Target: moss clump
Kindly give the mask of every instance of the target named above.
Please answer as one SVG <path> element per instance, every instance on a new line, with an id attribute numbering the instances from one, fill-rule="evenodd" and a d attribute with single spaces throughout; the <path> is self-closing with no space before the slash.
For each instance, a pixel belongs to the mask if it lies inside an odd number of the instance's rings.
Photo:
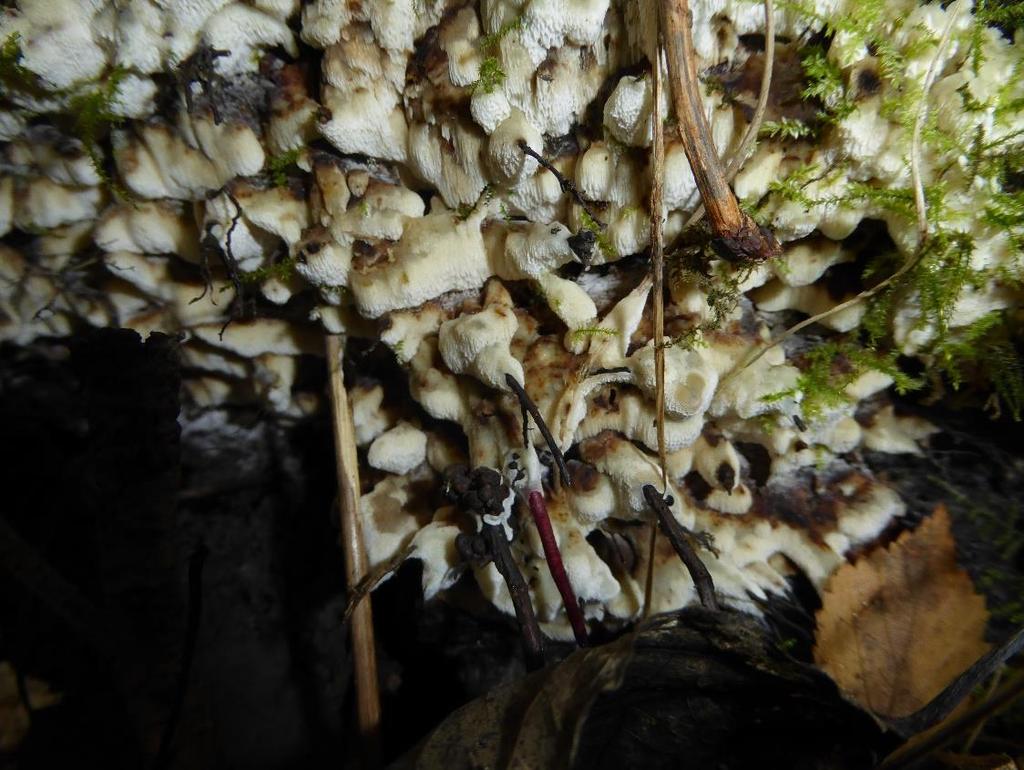
<path id="1" fill-rule="evenodd" d="M 282 187 L 286 185 L 288 181 L 288 172 L 291 167 L 295 166 L 302 156 L 303 148 L 300 147 L 289 150 L 279 155 L 272 156 L 267 163 L 267 174 L 272 184 L 276 187 Z"/>
<path id="2" fill-rule="evenodd" d="M 506 78 L 506 74 L 502 68 L 498 54 L 501 41 L 509 34 L 522 28 L 523 20 L 522 16 L 519 16 L 504 24 L 495 32 L 480 38 L 478 42 L 479 49 L 487 55 L 481 62 L 478 79 L 471 87 L 473 93 L 480 91 L 487 94 L 492 93 L 502 85 Z"/>
<path id="3" fill-rule="evenodd" d="M 810 45 L 800 51 L 800 62 L 806 84 L 801 93 L 802 100 L 817 102 L 821 107 L 816 116 L 818 122 L 823 126 L 835 124 L 850 115 L 857 108 L 852 99 L 848 96 L 847 87 L 843 73 L 839 66 L 829 58 L 824 48 L 819 45 Z"/>
<path id="4" fill-rule="evenodd" d="M 770 403 L 800 396 L 802 415 L 810 421 L 821 416 L 825 411 L 852 402 L 845 389 L 867 371 L 876 370 L 892 377 L 897 392 L 903 394 L 920 386 L 921 382 L 906 374 L 898 366 L 895 352 L 881 353 L 871 348 L 862 346 L 851 340 L 838 339 L 827 341 L 803 354 L 800 361 L 801 372 L 794 387 L 764 396 L 763 400 Z"/>
<path id="5" fill-rule="evenodd" d="M 480 49 L 485 52 L 490 53 L 496 52 L 502 40 L 511 33 L 522 29 L 523 23 L 523 18 L 521 15 L 501 25 L 497 31 L 488 35 L 481 37 L 478 44 Z"/>
<path id="6" fill-rule="evenodd" d="M 618 252 L 607 233 L 606 229 L 594 219 L 588 211 L 581 209 L 580 214 L 580 219 L 582 228 L 593 233 L 595 237 L 597 246 L 607 261 L 616 261 L 619 257 Z"/>
<path id="7" fill-rule="evenodd" d="M 778 121 L 766 121 L 762 123 L 759 133 L 759 138 L 772 138 L 796 140 L 801 138 L 813 136 L 815 132 L 813 127 L 801 120 L 784 117 Z"/>
<path id="8" fill-rule="evenodd" d="M 499 59 L 495 56 L 489 56 L 482 61 L 480 67 L 478 80 L 471 86 L 474 93 L 481 91 L 486 94 L 492 93 L 503 84 L 506 78 L 506 74 L 502 68 Z"/>
<path id="9" fill-rule="evenodd" d="M 1018 422 L 1024 414 L 1024 367 L 1014 343 L 1009 320 L 1005 312 L 997 311 L 984 316 L 965 328 L 959 329 L 934 348 L 933 353 L 934 360 L 933 369 L 941 373 L 955 391 L 967 384 L 975 385 L 983 390 L 991 388 L 993 393 L 985 405 L 998 416 L 1004 409 Z"/>
<path id="10" fill-rule="evenodd" d="M 984 60 L 984 56 L 982 48 L 985 28 L 989 26 L 998 27 L 1008 36 L 1012 36 L 1015 31 L 1024 26 L 1024 0 L 976 0 L 974 10 L 974 22 L 972 26 L 970 42 L 970 56 L 973 70 L 976 74 Z"/>
<path id="11" fill-rule="evenodd" d="M 19 92 L 33 96 L 45 96 L 48 92 L 40 85 L 39 78 L 31 71 L 21 64 L 22 53 L 19 33 L 13 33 L 6 38 L 0 47 L 0 84 L 7 93 Z"/>
<path id="12" fill-rule="evenodd" d="M 19 35 L 15 33 L 6 38 L 0 48 L 0 82 L 6 92 L 26 94 L 35 97 L 68 97 L 67 112 L 70 117 L 71 131 L 80 141 L 102 183 L 123 200 L 130 197 L 125 189 L 113 182 L 106 168 L 103 154 L 99 145 L 112 127 L 121 124 L 124 118 L 113 111 L 119 88 L 129 71 L 121 66 L 116 66 L 109 70 L 103 78 L 80 89 L 45 89 L 36 75 L 21 64 L 22 54 Z"/>
<path id="13" fill-rule="evenodd" d="M 708 251 L 711 247 L 707 243 L 692 246 L 686 251 L 668 254 L 666 267 L 669 280 L 674 285 L 691 285 L 703 292 L 709 312 L 707 317 L 699 323 L 673 338 L 666 346 L 678 346 L 688 349 L 704 344 L 704 335 L 720 329 L 736 308 L 742 295 L 740 288 L 752 271 L 753 266 L 734 266 L 721 261 L 712 261 Z"/>
<path id="14" fill-rule="evenodd" d="M 99 144 L 107 135 L 111 127 L 119 125 L 124 121 L 123 117 L 114 113 L 113 108 L 120 84 L 128 73 L 127 68 L 115 67 L 107 75 L 105 79 L 92 87 L 71 97 L 68 107 L 73 123 L 73 132 L 81 141 L 100 180 L 119 197 L 125 199 L 129 197 L 128 191 L 114 182 L 107 171 Z"/>
<path id="15" fill-rule="evenodd" d="M 261 267 L 253 271 L 242 273 L 241 278 L 242 282 L 248 284 L 259 284 L 271 279 L 275 279 L 285 282 L 293 278 L 296 261 L 295 257 L 287 257 L 270 265 Z"/>
<path id="16" fill-rule="evenodd" d="M 573 330 L 571 336 L 574 341 L 579 341 L 594 336 L 616 336 L 619 332 L 614 329 L 599 327 L 586 327 Z"/>

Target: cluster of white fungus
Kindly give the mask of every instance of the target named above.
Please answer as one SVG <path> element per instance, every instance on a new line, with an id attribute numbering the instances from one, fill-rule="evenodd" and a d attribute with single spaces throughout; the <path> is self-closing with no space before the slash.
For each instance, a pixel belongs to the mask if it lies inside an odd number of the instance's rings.
<path id="1" fill-rule="evenodd" d="M 650 513 L 640 489 L 660 484 L 653 335 L 645 252 L 649 244 L 655 3 L 650 0 L 362 0 L 202 0 L 23 0 L 0 16 L 0 236 L 0 340 L 21 344 L 97 325 L 182 334 L 187 395 L 199 407 L 258 400 L 278 414 L 294 417 L 315 413 L 322 396 L 297 386 L 303 356 L 321 355 L 323 330 L 383 342 L 406 374 L 409 399 L 387 399 L 381 383 L 359 382 L 351 389 L 356 435 L 372 484 L 361 501 L 371 567 L 387 564 L 406 547 L 422 562 L 426 596 L 448 588 L 463 571 L 453 540 L 476 526 L 453 507 L 433 508 L 441 476 L 454 463 L 501 468 L 524 441 L 519 409 L 506 377 L 525 385 L 569 463 L 573 486 L 559 485 L 546 468 L 548 506 L 568 574 L 589 620 L 626 623 L 642 611 Z M 898 353 L 928 355 L 935 339 L 1020 304 L 1020 233 L 980 215 L 1005 188 L 983 150 L 1015 146 L 1024 130 L 1022 48 L 997 29 L 975 26 L 967 3 L 804 0 L 777 4 L 775 82 L 761 139 L 733 184 L 742 203 L 784 243 L 780 259 L 752 266 L 669 257 L 664 431 L 672 512 L 685 527 L 713 536 L 715 552 L 701 552 L 723 601 L 750 609 L 798 569 L 819 586 L 853 549 L 873 539 L 904 509 L 900 498 L 865 469 L 859 451 L 914 452 L 930 427 L 894 412 L 884 396 L 893 374 L 867 366 L 844 379 L 839 397 L 812 404 L 808 373 L 817 339 L 860 329 L 869 303 L 856 303 L 744 365 L 794 318 L 826 311 L 862 290 L 865 230 L 888 239 L 897 265 L 919 250 L 909 158 L 927 70 L 935 68 L 920 160 L 933 231 L 940 242 L 970 242 L 962 281 L 936 316 L 916 289 L 893 298 L 888 324 Z M 692 0 L 694 40 L 712 138 L 723 156 L 735 151 L 750 119 L 764 57 L 763 7 L 745 0 Z M 565 639 L 570 630 L 534 525 L 522 511 L 513 543 L 545 632 Z M 665 237 L 671 245 L 701 200 L 671 117 L 665 135 Z M 669 611 L 696 600 L 690 577 L 663 537 L 655 553 L 653 611 Z M 511 599 L 493 564 L 475 574 L 488 599 L 511 614 Z M 537 159 L 538 155 L 574 185 L 594 216 Z M 955 12 L 951 42 L 940 55 L 939 37 Z M 580 266 L 580 234 L 589 234 L 589 266 Z M 868 37 L 885 34 L 884 50 Z"/>

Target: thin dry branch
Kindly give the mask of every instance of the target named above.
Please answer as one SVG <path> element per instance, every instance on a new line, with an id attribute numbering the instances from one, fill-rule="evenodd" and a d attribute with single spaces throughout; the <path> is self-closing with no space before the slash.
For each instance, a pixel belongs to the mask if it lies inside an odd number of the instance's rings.
<path id="1" fill-rule="evenodd" d="M 733 181 L 754 148 L 765 114 L 770 93 L 775 52 L 774 7 L 773 0 L 764 0 L 765 20 L 765 64 L 762 76 L 758 101 L 755 111 L 738 148 L 731 157 L 726 169 L 725 178 L 728 184 Z M 704 207 L 701 203 L 685 224 L 684 229 L 688 229 L 697 223 L 704 215 Z"/>
<path id="2" fill-rule="evenodd" d="M 655 60 L 652 65 L 653 77 L 653 95 L 651 173 L 650 213 L 651 221 L 651 278 L 653 287 L 654 344 L 656 391 L 656 423 L 659 461 L 661 472 L 663 492 L 667 490 L 667 458 L 665 432 L 665 373 L 664 306 L 663 191 L 664 177 L 664 131 L 661 110 L 661 98 L 662 92 L 660 22 L 659 17 L 658 34 L 655 47 Z M 643 613 L 645 617 L 649 614 L 654 573 L 654 556 L 657 538 L 657 525 L 652 521 L 645 588 Z"/>
<path id="3" fill-rule="evenodd" d="M 645 484 L 642 490 L 645 499 L 689 573 L 693 582 L 703 607 L 713 610 L 719 609 L 715 593 L 713 580 L 707 568 L 697 554 L 690 540 L 690 533 L 676 520 L 662 495 L 651 484 Z"/>
<path id="4" fill-rule="evenodd" d="M 360 494 L 358 462 L 352 417 L 342 371 L 342 344 L 339 335 L 328 334 L 326 340 L 333 427 L 335 443 L 342 546 L 345 555 L 346 579 L 349 586 L 358 586 L 368 568 L 360 520 L 358 515 Z M 367 597 L 353 609 L 351 629 L 358 725 L 363 744 L 364 766 L 372 767 L 378 765 L 381 715 L 371 602 Z"/>
<path id="5" fill-rule="evenodd" d="M 656 393 L 656 414 L 659 461 L 661 466 L 663 492 L 667 485 L 667 468 L 665 430 L 665 366 L 664 331 L 664 293 L 663 212 L 664 144 L 662 118 L 660 110 L 661 84 L 660 50 L 653 68 L 653 135 L 651 159 L 651 192 L 650 196 L 651 226 L 651 266 L 653 289 L 654 343 Z"/>
<path id="6" fill-rule="evenodd" d="M 968 709 L 957 716 L 942 722 L 931 731 L 917 735 L 892 753 L 878 766 L 878 770 L 895 770 L 913 766 L 923 759 L 994 715 L 1007 709 L 1024 695 L 1024 672 L 1012 678 L 989 698 Z"/>
<path id="7" fill-rule="evenodd" d="M 668 65 L 675 110 L 685 151 L 715 236 L 714 245 L 720 256 L 729 261 L 749 262 L 766 260 L 777 255 L 780 250 L 778 242 L 770 232 L 758 226 L 740 207 L 729 185 L 712 140 L 699 89 L 691 29 L 692 17 L 687 0 L 662 0 L 661 5 Z"/>

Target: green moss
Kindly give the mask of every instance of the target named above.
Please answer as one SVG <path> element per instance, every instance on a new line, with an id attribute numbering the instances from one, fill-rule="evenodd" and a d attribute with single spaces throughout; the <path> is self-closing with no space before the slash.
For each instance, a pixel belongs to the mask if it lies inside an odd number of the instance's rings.
<path id="1" fill-rule="evenodd" d="M 7 92 L 19 92 L 33 96 L 45 96 L 48 92 L 40 85 L 39 78 L 31 71 L 21 64 L 22 55 L 20 37 L 19 33 L 13 33 L 6 38 L 0 47 L 0 83 Z"/>
<path id="2" fill-rule="evenodd" d="M 677 346 L 689 349 L 704 344 L 704 334 L 719 330 L 735 309 L 742 294 L 739 288 L 754 267 L 735 267 L 723 262 L 715 262 L 710 269 L 704 269 L 695 264 L 682 264 L 679 256 L 673 255 L 668 261 L 668 271 L 671 282 L 678 284 L 689 284 L 695 286 L 705 294 L 706 302 L 710 312 L 704 320 L 671 340 L 667 346 Z"/>
<path id="3" fill-rule="evenodd" d="M 822 178 L 820 173 L 820 167 L 814 163 L 808 163 L 800 166 L 781 180 L 772 181 L 768 187 L 768 197 L 775 195 L 787 200 L 797 202 L 809 208 L 814 206 L 815 202 L 806 192 L 806 188 L 812 183 Z"/>
<path id="4" fill-rule="evenodd" d="M 119 197 L 124 198 L 128 197 L 127 191 L 113 181 L 107 171 L 99 143 L 105 138 L 111 127 L 119 125 L 125 121 L 123 117 L 114 113 L 113 108 L 120 84 L 128 73 L 127 69 L 119 66 L 112 69 L 103 80 L 73 96 L 68 104 L 68 111 L 72 118 L 74 134 L 80 139 L 98 176 Z"/>
<path id="5" fill-rule="evenodd" d="M 487 94 L 492 93 L 503 84 L 506 78 L 506 74 L 501 67 L 500 60 L 495 56 L 489 56 L 482 61 L 480 67 L 478 80 L 471 86 L 474 93 L 481 91 Z"/>
<path id="6" fill-rule="evenodd" d="M 581 226 L 595 235 L 597 245 L 607 261 L 614 261 L 618 259 L 619 255 L 605 229 L 585 210 L 581 210 L 580 214 Z"/>
<path id="7" fill-rule="evenodd" d="M 975 18 L 977 23 L 981 25 L 997 26 L 1010 35 L 1016 30 L 1024 26 L 1024 0 L 976 0 L 975 9 Z"/>
<path id="8" fill-rule="evenodd" d="M 904 372 L 898 366 L 895 353 L 881 353 L 869 347 L 864 347 L 849 339 L 835 339 L 827 341 L 803 354 L 799 360 L 801 372 L 794 387 L 764 396 L 763 400 L 770 403 L 801 396 L 801 411 L 805 419 L 813 420 L 821 416 L 825 411 L 850 403 L 851 399 L 846 393 L 846 388 L 865 372 L 872 370 L 879 371 L 893 378 L 896 391 L 902 394 L 919 387 L 921 383 Z"/>
<path id="9" fill-rule="evenodd" d="M 489 53 L 497 51 L 501 41 L 508 35 L 513 32 L 522 29 L 523 23 L 523 17 L 520 15 L 510 21 L 505 23 L 495 32 L 480 38 L 478 44 L 481 50 Z"/>
<path id="10" fill-rule="evenodd" d="M 847 88 L 842 71 L 838 65 L 827 57 L 827 52 L 820 46 L 811 45 L 801 50 L 800 55 L 801 66 L 806 83 L 801 95 L 804 100 L 814 100 L 823 106 L 816 117 L 824 124 L 834 124 L 848 116 L 855 110 L 856 106 L 847 94 Z"/>
<path id="11" fill-rule="evenodd" d="M 804 392 L 806 411 L 819 412 L 841 399 L 844 384 L 859 367 L 895 366 L 894 350 L 892 331 L 896 310 L 910 306 L 918 309 L 917 329 L 927 328 L 930 340 L 916 355 L 927 367 L 922 377 L 936 383 L 946 382 L 955 390 L 969 384 L 1018 420 L 1024 411 L 1024 375 L 1008 313 L 992 313 L 966 328 L 952 328 L 957 301 L 970 290 L 986 288 L 993 280 L 1012 288 L 1024 288 L 1024 193 L 1020 192 L 1024 169 L 1024 130 L 1011 128 L 1024 106 L 1022 61 L 999 90 L 981 102 L 966 85 L 957 90 L 962 112 L 978 116 L 974 129 L 953 133 L 940 128 L 937 110 L 928 110 L 922 127 L 923 157 L 934 158 L 939 165 L 925 190 L 929 233 L 921 252 L 901 255 L 893 251 L 871 255 L 862 274 L 866 285 L 875 285 L 914 259 L 913 267 L 869 300 L 859 333 L 871 360 L 858 359 L 851 342 L 825 344 L 820 352 L 806 355 L 799 386 L 777 398 Z M 778 0 L 779 6 L 819 22 L 827 38 L 841 32 L 846 47 L 862 43 L 872 49 L 883 84 L 882 115 L 902 128 L 908 140 L 921 113 L 923 94 L 920 69 L 915 77 L 906 76 L 908 61 L 927 59 L 939 41 L 936 34 L 918 24 L 911 44 L 895 44 L 905 20 L 893 18 L 884 0 L 863 0 L 847 14 L 822 15 L 811 0 Z M 817 195 L 809 191 L 814 183 L 845 171 L 841 165 L 824 173 L 809 163 L 770 185 L 768 195 L 757 205 L 763 219 L 769 202 L 780 199 L 804 206 L 865 206 L 890 221 L 916 222 L 917 212 L 912 189 L 853 181 L 845 183 L 840 194 Z M 809 46 L 800 56 L 807 84 L 801 96 L 824 106 L 817 119 L 826 123 L 851 111 L 843 74 L 821 47 Z M 982 63 L 987 24 L 1000 27 L 1005 34 L 1024 26 L 1024 1 L 977 0 L 972 31 L 957 37 L 969 50 L 969 63 L 977 69 Z M 971 265 L 976 245 L 963 223 L 968 218 L 985 223 L 992 233 L 1006 233 L 1012 241 L 1012 257 L 996 267 L 979 269 Z M 979 211 L 960 211 L 960 192 L 971 188 L 995 191 L 980 198 Z M 779 136 L 793 135 L 804 129 L 780 126 L 769 131 Z M 842 352 L 845 364 L 839 371 L 828 357 Z"/>
<path id="12" fill-rule="evenodd" d="M 601 327 L 587 327 L 573 330 L 571 336 L 574 341 L 578 341 L 593 336 L 615 336 L 619 334 L 618 330 Z"/>
<path id="13" fill-rule="evenodd" d="M 766 121 L 762 123 L 759 132 L 759 138 L 777 138 L 794 140 L 806 137 L 813 136 L 815 132 L 812 126 L 800 120 L 784 117 L 779 121 Z"/>
<path id="14" fill-rule="evenodd" d="M 981 286 L 991 278 L 986 272 L 973 270 L 970 259 L 975 245 L 966 233 L 941 231 L 929 241 L 917 265 L 905 275 L 901 283 L 889 287 L 870 301 L 862 326 L 870 345 L 889 343 L 895 309 L 908 301 L 917 305 L 920 315 L 916 328 L 929 327 L 933 337 L 919 356 L 927 363 L 926 376 L 934 382 L 946 381 L 956 391 L 968 381 L 981 393 L 983 402 L 990 391 L 989 405 L 1004 408 L 1018 421 L 1024 413 L 1024 368 L 1014 344 L 1009 315 L 1001 311 L 990 313 L 966 327 L 951 328 L 950 323 L 958 299 L 966 289 Z M 874 275 L 894 272 L 896 265 L 890 254 L 889 260 L 881 258 L 867 265 Z"/>
<path id="15" fill-rule="evenodd" d="M 303 153 L 302 147 L 289 150 L 279 155 L 273 156 L 267 161 L 267 173 L 273 185 L 277 187 L 282 187 L 286 185 L 288 181 L 288 170 L 297 164 Z"/>
<path id="16" fill-rule="evenodd" d="M 998 411 L 1006 410 L 1018 422 L 1024 412 L 1024 367 L 1014 345 L 1007 315 L 1000 310 L 981 317 L 972 324 L 949 335 L 933 349 L 934 366 L 957 391 L 970 380 L 978 381 L 982 388 L 991 387 L 998 401 Z"/>
<path id="17" fill-rule="evenodd" d="M 1018 250 L 1024 251 L 1024 190 L 1016 190 L 1011 192 L 998 192 L 991 195 L 982 217 L 985 222 L 1000 230 L 1007 232 L 1015 244 Z"/>
<path id="18" fill-rule="evenodd" d="M 22 54 L 19 35 L 15 33 L 6 38 L 0 48 L 0 82 L 6 92 L 17 92 L 38 98 L 69 96 L 67 110 L 71 123 L 71 132 L 82 141 L 85 150 L 98 176 L 105 185 L 121 198 L 129 198 L 128 192 L 111 180 L 99 144 L 106 136 L 110 128 L 123 122 L 123 117 L 114 113 L 113 108 L 120 85 L 128 73 L 126 68 L 119 66 L 110 69 L 103 78 L 73 93 L 65 89 L 46 89 L 39 77 L 21 64 Z"/>
<path id="19" fill-rule="evenodd" d="M 705 347 L 707 343 L 704 338 L 704 324 L 698 324 L 698 325 L 688 329 L 669 340 L 665 343 L 665 347 L 678 347 L 684 350 L 691 350 L 700 347 Z"/>
<path id="20" fill-rule="evenodd" d="M 259 284 L 271 279 L 277 279 L 281 281 L 287 281 L 291 279 L 294 274 L 294 270 L 296 262 L 295 258 L 288 257 L 270 265 L 261 267 L 256 270 L 248 272 L 242 274 L 242 281 L 247 284 Z"/>

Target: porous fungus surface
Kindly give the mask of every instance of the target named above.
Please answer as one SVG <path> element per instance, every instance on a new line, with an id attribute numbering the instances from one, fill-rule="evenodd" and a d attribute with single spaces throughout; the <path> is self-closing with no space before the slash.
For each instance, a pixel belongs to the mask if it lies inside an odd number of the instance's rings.
<path id="1" fill-rule="evenodd" d="M 377 567 L 407 548 L 424 563 L 424 591 L 432 597 L 465 571 L 453 542 L 476 523 L 441 500 L 443 471 L 457 463 L 505 471 L 511 453 L 524 451 L 523 425 L 505 376 L 526 387 L 569 461 L 573 485 L 556 484 L 548 464 L 534 462 L 569 576 L 589 620 L 618 624 L 636 618 L 643 605 L 650 521 L 641 487 L 660 483 L 648 250 L 656 4 L 647 0 L 414 0 L 215 2 L 23 0 L 0 17 L 0 236 L 0 339 L 20 344 L 108 324 L 182 334 L 187 396 L 198 408 L 255 400 L 284 417 L 312 415 L 323 398 L 302 386 L 301 359 L 320 353 L 323 330 L 379 341 L 408 380 L 399 387 L 367 378 L 352 386 L 356 435 L 372 479 L 361 505 L 370 558 Z M 819 586 L 851 550 L 875 538 L 903 509 L 902 501 L 859 462 L 859 449 L 914 453 L 930 427 L 892 410 L 886 391 L 914 386 L 905 365 L 955 388 L 978 373 L 994 389 L 991 404 L 1017 414 L 1024 395 L 1012 334 L 1022 304 L 1024 60 L 1018 32 L 990 25 L 965 2 L 920 4 L 915 0 L 787 0 L 776 2 L 774 78 L 759 142 L 733 183 L 742 206 L 784 243 L 780 258 L 747 266 L 719 260 L 702 229 L 683 230 L 700 199 L 665 95 L 664 230 L 667 244 L 665 441 L 672 512 L 685 527 L 712 536 L 715 550 L 701 552 L 723 601 L 751 610 L 797 569 Z M 734 153 L 752 117 L 765 57 L 763 8 L 740 0 L 693 0 L 693 32 L 703 100 L 718 153 Z M 524 510 L 512 516 L 513 545 L 546 634 L 567 639 L 570 629 L 532 521 Z M 693 583 L 666 539 L 654 550 L 653 612 L 694 602 Z M 749 361 L 794 320 L 829 310 L 909 263 L 901 278 Z M 481 591 L 511 614 L 508 591 L 492 565 L 475 569 Z M 916 151 L 927 210 L 928 237 L 921 241 L 910 167 Z M 525 443 L 544 449 L 534 428 Z"/>

